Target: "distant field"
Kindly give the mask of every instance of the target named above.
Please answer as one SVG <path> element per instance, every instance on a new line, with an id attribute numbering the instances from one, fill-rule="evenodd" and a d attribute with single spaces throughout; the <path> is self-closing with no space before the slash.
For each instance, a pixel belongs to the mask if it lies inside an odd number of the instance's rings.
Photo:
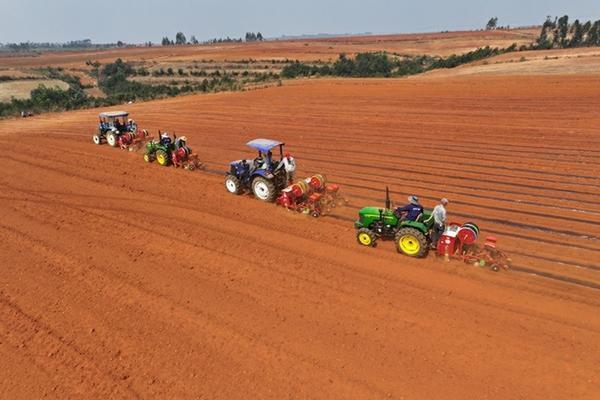
<path id="1" fill-rule="evenodd" d="M 463 75 L 595 75 L 600 74 L 600 48 L 577 48 L 575 49 L 568 49 L 537 51 L 529 51 L 509 53 L 481 61 L 464 65 L 453 69 L 436 70 L 424 75 L 428 77 L 447 77 Z"/>
<path id="2" fill-rule="evenodd" d="M 29 70 L 27 72 L 17 69 L 10 68 L 8 69 L 0 69 L 0 78 L 22 79 L 42 77 L 39 73 Z"/>
<path id="3" fill-rule="evenodd" d="M 208 45 L 138 47 L 130 48 L 73 52 L 46 52 L 37 57 L 25 56 L 0 57 L 0 67 L 35 67 L 51 65 L 71 68 L 84 67 L 87 60 L 95 60 L 105 63 L 120 57 L 129 61 L 156 61 L 213 60 L 218 61 L 247 59 L 268 60 L 296 59 L 305 61 L 328 60 L 336 59 L 340 53 L 352 54 L 357 52 L 380 51 L 402 54 L 425 54 L 446 56 L 455 53 L 462 53 L 485 45 L 506 47 L 515 42 L 519 45 L 532 43 L 539 32 L 538 28 L 526 29 L 487 31 L 469 31 L 438 33 L 354 36 L 317 39 L 277 40 L 253 43 L 228 43 Z"/>
<path id="4" fill-rule="evenodd" d="M 266 83 L 272 84 L 277 81 L 283 67 L 296 59 L 310 63 L 335 61 L 342 53 L 350 55 L 365 52 L 386 51 L 393 56 L 428 55 L 445 56 L 464 53 L 484 46 L 507 47 L 514 43 L 521 45 L 531 44 L 539 32 L 537 28 L 523 29 L 488 31 L 467 31 L 435 33 L 353 36 L 284 40 L 273 40 L 249 43 L 222 43 L 207 45 L 136 47 L 100 50 L 43 52 L 38 55 L 0 55 L 0 74 L 18 79 L 38 77 L 46 67 L 52 67 L 67 75 L 77 76 L 85 87 L 88 94 L 100 97 L 104 95 L 97 86 L 97 81 L 91 62 L 110 63 L 120 58 L 128 62 L 137 69 L 145 69 L 148 74 L 131 78 L 152 85 L 162 84 L 180 88 L 187 85 L 199 84 L 205 80 L 218 79 L 226 75 L 241 87 L 261 86 Z M 23 98 L 29 95 L 28 83 L 24 89 L 10 87 L 0 91 L 0 102 L 8 100 L 13 96 Z M 55 78 L 46 74 L 47 78 Z"/>
<path id="5" fill-rule="evenodd" d="M 69 87 L 68 83 L 58 80 L 43 80 L 30 80 L 16 81 L 0 82 L 0 102 L 9 102 L 12 97 L 19 99 L 26 99 L 30 97 L 30 92 L 40 85 L 44 85 L 47 87 L 58 87 L 66 91 Z"/>

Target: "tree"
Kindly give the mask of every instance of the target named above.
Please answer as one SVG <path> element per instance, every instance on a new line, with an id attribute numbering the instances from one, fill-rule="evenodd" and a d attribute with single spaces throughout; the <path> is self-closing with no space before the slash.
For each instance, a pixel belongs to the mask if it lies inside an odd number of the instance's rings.
<path id="1" fill-rule="evenodd" d="M 497 28 L 498 18 L 499 17 L 491 17 L 486 26 L 486 30 L 493 30 Z"/>
<path id="2" fill-rule="evenodd" d="M 591 28 L 592 24 L 592 22 L 591 21 L 587 21 L 582 27 L 582 43 L 583 45 Z"/>
<path id="3" fill-rule="evenodd" d="M 172 44 L 170 43 L 172 43 L 168 37 L 163 37 L 162 42 L 161 42 L 163 46 L 168 46 Z"/>
<path id="4" fill-rule="evenodd" d="M 183 45 L 187 43 L 186 37 L 185 36 L 182 32 L 178 32 L 176 35 L 175 42 L 176 45 Z"/>
<path id="5" fill-rule="evenodd" d="M 555 32 L 554 43 L 559 45 L 561 47 L 566 47 L 567 43 L 567 39 L 569 28 L 569 17 L 566 15 L 558 19 L 558 23 L 556 27 Z"/>
<path id="6" fill-rule="evenodd" d="M 593 23 L 588 33 L 585 41 L 585 45 L 589 46 L 593 46 L 600 45 L 600 20 L 598 20 Z"/>
<path id="7" fill-rule="evenodd" d="M 392 65 L 386 53 L 360 53 L 355 56 L 355 68 L 354 75 L 363 77 L 382 76 L 390 76 L 392 69 Z"/>
<path id="8" fill-rule="evenodd" d="M 124 45 L 124 43 L 123 42 L 119 40 L 117 43 L 117 47 L 123 47 Z"/>
<path id="9" fill-rule="evenodd" d="M 580 45 L 583 39 L 583 27 L 578 19 L 576 20 L 575 20 L 571 27 L 571 31 L 572 35 L 571 39 L 569 42 L 569 47 L 576 47 Z"/>
<path id="10" fill-rule="evenodd" d="M 194 45 L 199 44 L 199 42 L 195 36 L 193 34 L 190 39 L 190 43 Z"/>
<path id="11" fill-rule="evenodd" d="M 262 34 L 260 33 L 262 32 L 258 32 L 256 36 L 256 40 L 261 41 L 265 40 L 264 39 Z"/>
<path id="12" fill-rule="evenodd" d="M 347 58 L 346 54 L 342 53 L 334 64 L 333 69 L 335 75 L 340 76 L 350 76 L 354 73 L 355 67 L 354 61 L 348 58 Z"/>

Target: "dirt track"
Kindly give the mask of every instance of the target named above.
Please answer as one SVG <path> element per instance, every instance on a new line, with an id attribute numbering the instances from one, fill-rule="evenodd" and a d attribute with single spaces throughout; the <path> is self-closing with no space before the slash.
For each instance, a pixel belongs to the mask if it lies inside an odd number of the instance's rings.
<path id="1" fill-rule="evenodd" d="M 600 393 L 597 363 L 600 358 L 599 290 L 591 288 L 600 284 L 600 165 L 598 76 L 545 77 L 477 77 L 442 80 L 323 80 L 299 82 L 255 92 L 184 97 L 126 107 L 144 127 L 167 129 L 186 135 L 211 171 L 192 173 L 143 164 L 141 155 L 90 144 L 97 110 L 0 122 L 0 142 L 7 151 L 0 160 L 3 205 L 0 215 L 4 265 L 0 274 L 0 398 L 76 397 L 95 398 L 390 398 L 597 399 Z M 514 271 L 496 274 L 457 263 L 409 259 L 396 254 L 390 242 L 371 250 L 356 245 L 351 222 L 359 206 L 381 204 L 386 183 L 398 201 L 415 192 L 431 207 L 440 196 L 450 197 L 452 219 L 476 221 L 485 230 L 494 234 L 520 267 L 584 282 L 580 285 Z M 331 217 L 313 221 L 251 199 L 226 195 L 221 176 L 213 173 L 247 152 L 242 143 L 259 136 L 284 139 L 300 164 L 301 175 L 322 171 L 341 185 L 351 204 Z"/>

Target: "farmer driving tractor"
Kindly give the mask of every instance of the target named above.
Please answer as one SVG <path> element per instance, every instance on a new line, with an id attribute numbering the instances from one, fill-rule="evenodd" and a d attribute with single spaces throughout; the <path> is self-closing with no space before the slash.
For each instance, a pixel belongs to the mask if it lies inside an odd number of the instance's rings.
<path id="1" fill-rule="evenodd" d="M 160 142 L 163 146 L 168 147 L 171 145 L 172 141 L 172 140 L 168 132 L 163 132 L 160 137 Z"/>
<path id="2" fill-rule="evenodd" d="M 136 132 L 137 130 L 137 123 L 132 119 L 128 119 L 126 129 L 130 132 Z"/>
<path id="3" fill-rule="evenodd" d="M 409 202 L 406 206 L 396 208 L 394 212 L 395 216 L 402 221 L 416 221 L 423 213 L 423 206 L 419 202 L 418 196 L 413 195 L 408 197 Z"/>

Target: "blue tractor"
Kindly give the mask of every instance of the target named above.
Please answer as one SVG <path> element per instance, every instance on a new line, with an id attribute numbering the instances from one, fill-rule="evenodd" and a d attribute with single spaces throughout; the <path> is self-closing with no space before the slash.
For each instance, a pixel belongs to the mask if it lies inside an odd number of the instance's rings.
<path id="1" fill-rule="evenodd" d="M 288 184 L 286 171 L 282 161 L 284 157 L 283 148 L 285 143 L 268 139 L 256 139 L 247 143 L 248 146 L 258 151 L 258 156 L 253 159 L 247 159 L 234 161 L 230 163 L 230 170 L 226 173 L 225 186 L 230 193 L 238 195 L 246 191 L 252 191 L 255 197 L 266 202 L 272 202 L 275 198 Z M 272 154 L 271 149 L 279 147 L 279 160 L 274 160 Z"/>
<path id="2" fill-rule="evenodd" d="M 99 114 L 99 118 L 98 131 L 92 137 L 94 143 L 100 145 L 104 140 L 111 146 L 116 148 L 119 144 L 119 137 L 127 132 L 135 132 L 137 128 L 134 122 L 130 119 L 128 120 L 129 113 L 122 111 L 112 111 L 110 112 L 103 112 Z"/>

